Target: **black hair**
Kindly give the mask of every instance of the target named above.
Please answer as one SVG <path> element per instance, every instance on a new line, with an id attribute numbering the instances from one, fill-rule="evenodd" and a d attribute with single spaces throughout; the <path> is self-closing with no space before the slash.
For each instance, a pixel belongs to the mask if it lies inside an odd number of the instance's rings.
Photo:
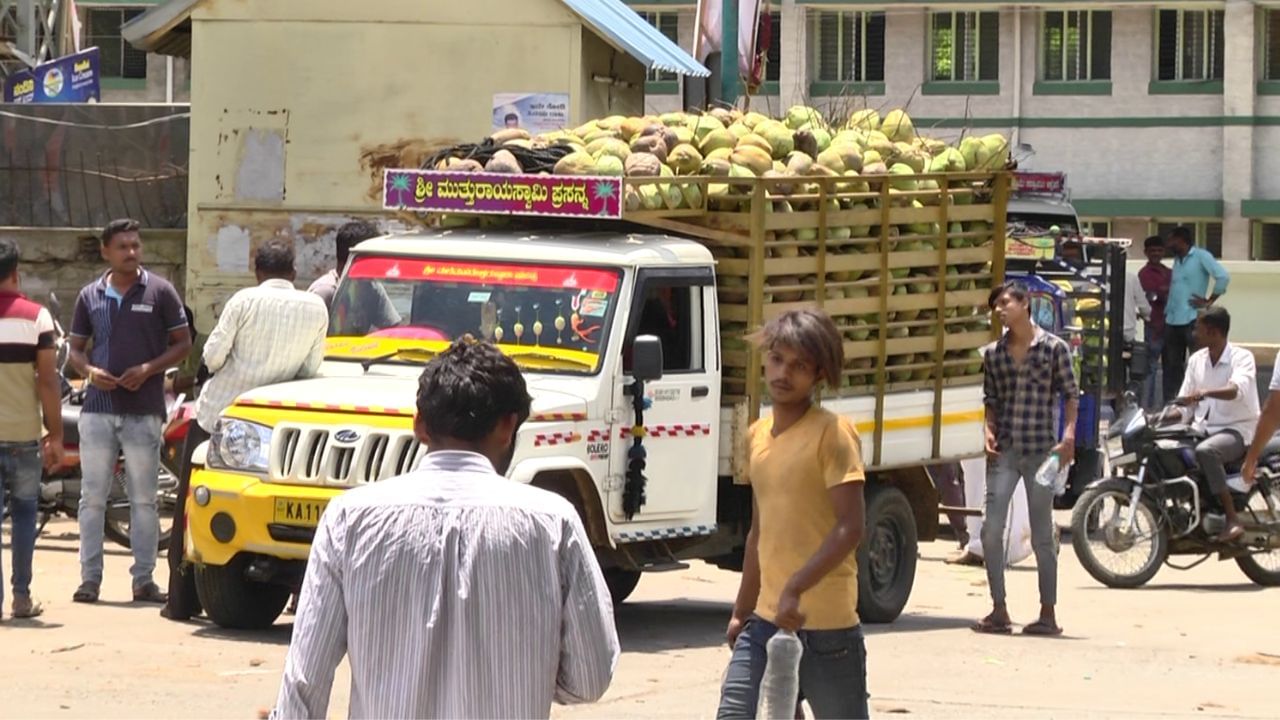
<path id="1" fill-rule="evenodd" d="M 1155 246 L 1165 247 L 1165 240 L 1157 235 L 1148 237 L 1144 242 L 1144 249 L 1148 249 Z"/>
<path id="2" fill-rule="evenodd" d="M 285 278 L 295 271 L 295 254 L 292 244 L 278 238 L 269 240 L 258 247 L 255 254 L 255 270 L 262 275 L 273 278 Z"/>
<path id="3" fill-rule="evenodd" d="M 844 357 L 843 336 L 830 317 L 823 311 L 812 309 L 786 311 L 768 323 L 754 339 L 762 348 L 769 349 L 776 345 L 781 345 L 805 354 L 815 366 L 820 379 L 825 379 L 829 387 L 840 388 Z"/>
<path id="4" fill-rule="evenodd" d="M 529 418 L 532 400 L 527 391 L 526 382 L 517 365 L 489 342 L 477 341 L 469 336 L 456 341 L 446 350 L 429 361 L 420 376 L 417 400 L 417 411 L 430 437 L 476 442 L 490 434 L 504 416 L 515 414 L 520 425 Z"/>
<path id="5" fill-rule="evenodd" d="M 989 309 L 994 310 L 999 299 L 1003 295 L 1008 294 L 1014 299 L 1020 302 L 1025 303 L 1029 302 L 1030 291 L 1027 285 L 1020 281 L 1008 281 L 994 287 L 989 294 L 988 301 L 988 305 Z"/>
<path id="6" fill-rule="evenodd" d="M 340 272 L 345 266 L 351 250 L 358 243 L 382 234 L 375 225 L 367 221 L 352 221 L 343 225 L 338 229 L 335 240 L 337 265 Z"/>
<path id="7" fill-rule="evenodd" d="M 518 116 L 514 113 L 507 113 L 504 119 L 504 122 L 514 120 L 519 120 Z"/>
<path id="8" fill-rule="evenodd" d="M 1224 337 L 1229 336 L 1231 321 L 1231 317 L 1226 308 L 1215 305 L 1204 310 L 1198 320 L 1205 326 L 1219 331 Z"/>
<path id="9" fill-rule="evenodd" d="M 1178 239 L 1183 241 L 1189 246 L 1195 246 L 1194 236 L 1188 227 L 1179 225 L 1174 228 L 1170 231 L 1170 239 Z"/>
<path id="10" fill-rule="evenodd" d="M 140 229 L 140 223 L 132 219 L 125 218 L 111 221 L 104 229 L 101 236 L 101 243 L 103 247 L 107 247 L 112 239 L 117 235 L 133 232 L 138 232 Z"/>
<path id="11" fill-rule="evenodd" d="M 7 279 L 11 277 L 17 269 L 20 254 L 18 245 L 15 241 L 5 238 L 0 238 L 0 280 Z"/>

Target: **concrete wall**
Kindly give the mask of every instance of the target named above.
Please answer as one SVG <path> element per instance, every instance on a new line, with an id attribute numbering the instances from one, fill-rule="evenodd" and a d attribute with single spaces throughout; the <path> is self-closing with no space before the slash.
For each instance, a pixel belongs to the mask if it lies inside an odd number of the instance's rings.
<path id="1" fill-rule="evenodd" d="M 307 279 L 332 265 L 332 234 L 349 217 L 376 213 L 379 203 L 369 196 L 370 179 L 361 169 L 361 152 L 370 147 L 416 138 L 478 141 L 489 131 L 494 93 L 559 92 L 570 94 L 570 124 L 613 113 L 639 113 L 643 106 L 643 68 L 594 36 L 559 0 L 470 0 L 465 3 L 423 3 L 416 0 L 383 0 L 372 6 L 337 0 L 213 0 L 199 4 L 193 14 L 193 86 L 189 210 L 190 223 L 188 283 L 201 328 L 207 330 L 220 303 L 249 280 L 248 259 L 253 247 L 271 237 L 292 238 L 299 252 L 299 274 Z M 594 74 L 612 75 L 630 84 L 631 88 L 592 81 Z"/>
<path id="2" fill-rule="evenodd" d="M 97 229 L 0 227 L 0 236 L 17 242 L 21 251 L 20 270 L 24 292 L 33 299 L 46 304 L 50 292 L 56 292 L 62 306 L 60 321 L 68 328 L 75 300 L 80 290 L 104 272 L 106 267 L 101 257 Z M 182 230 L 142 230 L 144 266 L 169 280 L 183 293 L 185 285 L 186 232 Z"/>

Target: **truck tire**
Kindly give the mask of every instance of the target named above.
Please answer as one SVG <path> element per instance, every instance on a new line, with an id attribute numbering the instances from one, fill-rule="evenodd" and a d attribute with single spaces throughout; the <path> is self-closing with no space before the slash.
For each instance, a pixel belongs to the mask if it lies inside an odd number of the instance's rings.
<path id="1" fill-rule="evenodd" d="M 242 630 L 259 630 L 269 628 L 281 614 L 291 594 L 289 587 L 249 580 L 245 575 L 248 557 L 241 554 L 224 566 L 197 565 L 195 572 L 195 581 L 198 597 L 209 618 L 217 625 L 223 628 Z"/>
<path id="2" fill-rule="evenodd" d="M 869 623 L 890 623 L 899 616 L 907 603 L 913 586 L 918 556 L 918 537 L 914 514 L 906 496 L 897 488 L 882 484 L 867 484 L 865 499 L 866 534 L 857 552 L 858 566 L 858 611 L 861 621 Z"/>
<path id="3" fill-rule="evenodd" d="M 614 604 L 618 605 L 625 601 L 635 589 L 640 579 L 641 572 L 614 567 L 603 570 L 603 574 Z"/>

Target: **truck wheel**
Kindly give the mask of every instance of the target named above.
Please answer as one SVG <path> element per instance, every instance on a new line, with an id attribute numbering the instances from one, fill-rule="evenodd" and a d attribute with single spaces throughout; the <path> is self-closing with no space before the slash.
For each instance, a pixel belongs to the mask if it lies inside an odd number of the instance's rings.
<path id="1" fill-rule="evenodd" d="M 603 570 L 603 574 L 614 604 L 620 604 L 625 601 L 637 586 L 641 575 L 639 571 L 626 570 L 621 568 L 614 567 Z"/>
<path id="2" fill-rule="evenodd" d="M 890 623 L 900 615 L 909 598 L 913 585 L 918 555 L 918 537 L 913 511 L 905 495 L 896 487 L 869 483 L 866 487 L 866 535 L 857 552 L 858 564 L 858 613 L 864 623 Z"/>
<path id="3" fill-rule="evenodd" d="M 249 556 L 240 555 L 224 566 L 197 565 L 195 572 L 195 581 L 198 597 L 209 618 L 220 627 L 231 629 L 256 630 L 269 628 L 281 614 L 291 594 L 289 587 L 249 580 L 245 575 Z"/>

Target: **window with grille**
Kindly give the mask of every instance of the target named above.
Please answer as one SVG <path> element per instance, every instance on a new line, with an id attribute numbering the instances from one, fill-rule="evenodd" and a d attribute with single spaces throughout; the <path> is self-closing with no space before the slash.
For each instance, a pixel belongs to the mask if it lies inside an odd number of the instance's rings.
<path id="1" fill-rule="evenodd" d="M 673 42 L 679 44 L 678 34 L 679 24 L 679 14 L 674 12 L 639 12 L 640 16 L 647 22 L 656 28 L 665 36 Z M 675 82 L 679 79 L 676 73 L 664 70 L 655 69 L 648 72 L 647 82 Z"/>
<path id="2" fill-rule="evenodd" d="M 1272 9 L 1265 9 L 1263 16 L 1263 80 L 1280 80 L 1280 10 Z"/>
<path id="3" fill-rule="evenodd" d="M 769 12 L 770 26 L 770 36 L 766 54 L 766 62 L 764 80 L 766 82 L 775 83 L 779 82 L 780 76 L 782 22 L 780 12 Z M 757 38 L 762 31 L 762 28 L 757 28 Z M 760 24 L 763 25 L 763 16 Z"/>
<path id="4" fill-rule="evenodd" d="M 1224 79 L 1224 10 L 1159 10 L 1157 17 L 1157 56 L 1156 79 L 1162 81 L 1199 81 Z"/>
<path id="5" fill-rule="evenodd" d="M 1110 79 L 1111 39 L 1111 11 L 1072 10 L 1068 11 L 1045 11 L 1042 18 L 1041 53 L 1041 79 L 1047 81 L 1081 81 Z"/>
<path id="6" fill-rule="evenodd" d="M 816 81 L 839 83 L 883 82 L 885 54 L 885 17 L 883 12 L 828 12 L 810 11 L 810 38 L 815 38 L 813 58 Z"/>
<path id="7" fill-rule="evenodd" d="M 1223 226 L 1221 222 L 1189 220 L 1185 221 L 1173 220 L 1159 220 L 1154 223 L 1154 234 L 1167 239 L 1174 228 L 1180 226 L 1184 226 L 1191 230 L 1197 246 L 1207 250 L 1216 258 L 1221 258 Z"/>
<path id="8" fill-rule="evenodd" d="M 1104 238 L 1111 237 L 1111 225 L 1110 221 L 1104 221 L 1095 220 L 1091 221 L 1082 221 L 1081 226 L 1081 232 L 1087 236 Z"/>
<path id="9" fill-rule="evenodd" d="M 87 11 L 86 34 L 85 47 L 98 47 L 100 54 L 100 72 L 102 77 L 112 78 L 143 79 L 147 78 L 147 56 L 145 52 L 135 48 L 123 39 L 120 32 L 121 26 L 138 15 L 142 14 L 143 10 L 115 8 L 95 8 Z"/>
<path id="10" fill-rule="evenodd" d="M 1253 244 L 1251 257 L 1253 260 L 1272 261 L 1280 260 L 1280 223 L 1272 221 L 1254 221 Z"/>
<path id="11" fill-rule="evenodd" d="M 999 16 L 997 12 L 937 12 L 931 14 L 929 45 L 931 64 L 930 80 L 944 82 L 998 81 L 999 45 Z"/>

